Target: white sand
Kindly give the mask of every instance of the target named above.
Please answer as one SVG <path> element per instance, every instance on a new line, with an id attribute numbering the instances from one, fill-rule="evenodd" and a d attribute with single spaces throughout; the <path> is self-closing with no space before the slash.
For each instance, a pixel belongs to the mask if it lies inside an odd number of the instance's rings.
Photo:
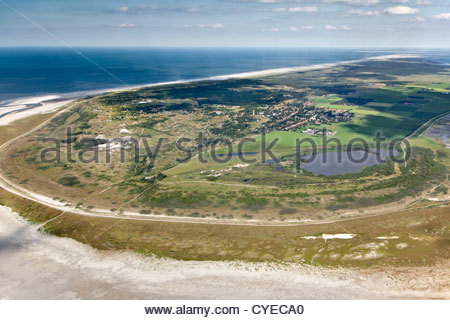
<path id="1" fill-rule="evenodd" d="M 243 78 L 255 76 L 263 76 L 327 68 L 329 67 L 370 60 L 382 60 L 417 57 L 410 55 L 385 55 L 371 58 L 328 64 L 324 64 L 309 66 L 266 70 L 254 72 L 228 75 L 203 79 L 177 81 L 160 83 L 143 85 L 134 87 L 110 89 L 70 93 L 58 96 L 54 95 L 50 95 L 20 99 L 11 102 L 5 107 L 0 107 L 0 126 L 7 125 L 16 120 L 40 113 L 53 111 L 57 109 L 71 101 L 81 98 L 117 90 L 127 90 L 145 87 L 151 87 L 179 83 L 184 83 L 195 82 L 214 79 L 219 80 L 224 80 L 234 78 Z M 124 215 L 119 217 L 107 210 L 97 209 L 91 210 L 87 212 L 61 202 L 53 200 L 52 198 L 30 191 L 10 181 L 5 176 L 0 176 L 0 187 L 10 192 L 53 208 L 89 216 L 107 216 L 119 219 L 145 219 L 163 221 L 179 221 L 189 223 L 199 223 L 212 222 L 218 225 L 217 219 L 199 218 L 189 217 L 185 218 L 175 217 L 164 217 L 153 215 L 144 215 L 133 212 L 124 212 Z M 43 106 L 30 108 L 23 110 L 24 106 L 32 103 L 41 103 Z M 305 221 L 288 221 L 280 225 L 295 223 L 297 224 Z M 2 115 L 12 110 L 9 108 L 15 108 L 16 112 L 7 115 L 2 117 Z M 244 224 L 260 224 L 260 221 L 248 221 Z M 269 224 L 278 226 L 279 222 Z M 4 144 L 0 149 L 5 147 L 8 144 Z M 264 222 L 266 225 L 270 222 Z"/>
<path id="2" fill-rule="evenodd" d="M 259 71 L 250 72 L 235 74 L 220 76 L 212 77 L 209 79 L 220 80 L 225 80 L 233 78 L 242 78 L 257 77 L 284 74 L 294 72 L 301 72 L 313 70 L 318 70 L 346 64 L 350 63 L 354 63 L 366 61 L 387 60 L 392 59 L 411 58 L 415 58 L 420 57 L 416 55 L 404 54 L 400 55 L 387 55 L 356 60 L 339 62 L 335 63 L 320 64 L 307 66 L 284 68 L 271 69 Z"/>
<path id="3" fill-rule="evenodd" d="M 277 266 L 261 264 L 214 262 L 185 262 L 163 259 L 145 258 L 131 253 L 115 252 L 100 252 L 72 240 L 48 236 L 40 233 L 32 226 L 21 219 L 8 208 L 0 206 L 0 298 L 9 299 L 119 299 L 123 298 L 158 299 L 188 298 L 195 299 L 349 299 L 361 298 L 369 299 L 402 296 L 392 290 L 393 285 L 388 277 L 381 274 L 367 275 L 349 271 L 334 271 L 297 265 Z M 19 119 L 39 113 L 52 111 L 75 99 L 94 94 L 94 92 L 84 92 L 58 96 L 47 96 L 16 100 L 5 107 L 0 108 L 0 125 L 5 125 Z M 322 65 L 309 67 L 279 69 L 218 77 L 214 79 L 226 79 L 238 77 L 260 76 L 329 67 L 333 65 Z M 63 205 L 43 196 L 28 193 L 28 198 L 38 199 L 55 208 Z M 43 103 L 40 107 L 26 109 L 26 104 Z M 374 59 L 402 58 L 406 56 L 387 56 Z M 150 86 L 187 82 L 186 81 L 154 84 Z M 115 90 L 109 89 L 95 92 L 96 94 Z M 11 111 L 18 111 L 2 117 L 2 115 Z M 17 194 L 27 194 L 25 189 Z M 49 101 L 58 98 L 60 101 Z M 412 297 L 418 296 L 413 292 Z"/>
<path id="4" fill-rule="evenodd" d="M 376 239 L 383 240 L 390 240 L 399 239 L 399 237 L 397 236 L 379 236 L 381 237 L 377 237 Z"/>
<path id="5" fill-rule="evenodd" d="M 353 234 L 323 234 L 320 236 L 306 236 L 302 238 L 307 239 L 316 239 L 321 238 L 325 240 L 336 239 L 351 239 L 355 237 L 357 235 Z"/>
<path id="6" fill-rule="evenodd" d="M 0 107 L 0 126 L 7 125 L 17 120 L 41 113 L 48 113 L 53 111 L 74 100 L 68 99 L 58 100 L 62 96 L 51 95 L 46 96 L 36 97 L 15 100 L 11 102 L 4 107 Z M 32 105 L 35 104 L 41 104 L 41 106 L 33 107 L 29 107 L 26 105 Z"/>
<path id="7" fill-rule="evenodd" d="M 7 125 L 17 120 L 39 113 L 51 112 L 72 101 L 92 95 L 96 95 L 108 92 L 137 89 L 147 87 L 151 87 L 174 84 L 187 83 L 191 83 L 208 80 L 221 80 L 268 76 L 273 75 L 278 75 L 288 73 L 323 69 L 336 66 L 367 61 L 383 60 L 407 58 L 414 58 L 419 56 L 406 54 L 399 55 L 387 55 L 356 60 L 325 64 L 286 68 L 281 68 L 258 71 L 224 75 L 192 80 L 184 80 L 146 84 L 135 86 L 121 87 L 105 89 L 101 90 L 85 91 L 71 93 L 58 95 L 49 95 L 34 97 L 22 98 L 11 101 L 2 107 L 0 107 L 0 126 Z M 41 103 L 40 107 L 27 108 L 25 105 Z M 58 98 L 58 102 L 51 101 Z M 9 113 L 5 117 L 4 113 Z"/>
<path id="8" fill-rule="evenodd" d="M 9 104 L 11 105 L 12 104 L 17 105 L 21 105 L 25 106 L 27 104 L 42 103 L 40 102 L 56 99 L 61 97 L 57 95 L 46 95 L 44 96 L 34 97 L 18 99 L 13 101 L 14 102 Z"/>
<path id="9" fill-rule="evenodd" d="M 129 252 L 105 252 L 99 251 L 70 239 L 54 237 L 38 232 L 37 227 L 26 222 L 8 208 L 0 205 L 0 299 L 375 299 L 398 298 L 449 298 L 448 281 L 448 266 L 439 267 L 434 266 L 429 270 L 414 270 L 408 269 L 390 272 L 382 271 L 361 272 L 346 270 L 332 270 L 316 267 L 288 264 L 278 265 L 258 263 L 228 262 L 191 262 L 143 257 Z M 436 285 L 433 278 L 439 279 Z"/>
<path id="10" fill-rule="evenodd" d="M 165 299 L 180 298 L 209 299 L 229 298 L 294 299 L 315 299 L 386 298 L 386 294 L 374 289 L 372 281 L 371 287 L 367 287 L 367 277 L 347 271 L 328 271 L 323 269 L 290 265 L 282 267 L 264 264 L 213 262 L 189 262 L 164 259 L 146 258 L 131 253 L 119 252 L 100 252 L 72 240 L 45 235 L 37 231 L 36 227 L 24 221 L 8 208 L 0 206 L 0 299 L 50 299 L 65 299 L 82 298 L 86 299 L 115 298 Z M 381 287 L 385 289 L 383 284 L 377 280 Z"/>

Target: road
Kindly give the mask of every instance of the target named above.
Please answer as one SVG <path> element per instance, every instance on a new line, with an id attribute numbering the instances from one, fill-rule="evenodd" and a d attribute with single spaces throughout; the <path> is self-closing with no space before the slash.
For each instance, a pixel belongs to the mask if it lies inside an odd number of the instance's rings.
<path id="1" fill-rule="evenodd" d="M 8 208 L 0 206 L 0 299 L 382 299 L 402 296 L 401 292 L 394 289 L 395 282 L 386 275 L 364 275 L 355 271 L 343 270 L 327 270 L 322 268 L 296 265 L 275 265 L 235 262 L 178 261 L 145 257 L 129 252 L 105 252 L 99 251 L 70 239 L 51 236 L 38 232 L 36 227 L 24 221 Z"/>
<path id="2" fill-rule="evenodd" d="M 275 265 L 234 262 L 178 261 L 145 257 L 128 252 L 101 252 L 70 239 L 51 236 L 38 231 L 40 226 L 34 226 L 23 220 L 8 208 L 0 206 L 0 280 L 0 299 L 379 299 L 402 298 L 449 298 L 448 291 L 434 291 L 430 290 L 412 291 L 400 286 L 395 277 L 384 270 L 362 273 L 352 270 L 330 270 L 317 267 L 297 265 Z M 143 219 L 140 217 L 114 216 L 105 212 L 93 213 L 74 208 L 68 208 L 48 197 L 30 192 L 11 183 L 0 174 L 0 186 L 17 195 L 64 212 L 86 215 L 107 217 L 117 219 Z M 417 275 L 430 274 L 428 270 L 416 270 L 406 282 L 421 279 Z M 0 147 L 0 153 L 9 144 L 43 126 L 45 122 Z M 208 223 L 203 218 L 190 218 L 189 223 Z M 158 221 L 179 222 L 173 219 L 158 217 Z M 404 275 L 409 275 L 412 270 L 408 270 Z M 450 268 L 444 267 L 442 273 Z"/>
<path id="3" fill-rule="evenodd" d="M 401 207 L 396 206 L 388 210 L 383 209 L 383 212 L 376 212 L 360 214 L 344 219 L 340 218 L 335 220 L 313 221 L 300 221 L 296 220 L 278 221 L 250 220 L 239 220 L 235 219 L 223 220 L 218 221 L 217 219 L 211 218 L 181 217 L 154 215 L 143 215 L 137 212 L 110 213 L 111 211 L 104 209 L 92 209 L 88 211 L 74 206 L 69 206 L 65 203 L 57 201 L 47 196 L 30 191 L 14 183 L 10 180 L 0 170 L 0 187 L 14 194 L 52 208 L 66 212 L 88 216 L 100 217 L 129 220 L 145 220 L 169 222 L 204 224 L 216 224 L 262 226 L 280 226 L 303 225 L 320 225 L 346 221 L 366 218 L 394 213 L 406 208 L 408 204 Z M 50 118 L 34 128 L 7 142 L 0 146 L 0 154 L 4 151 L 6 147 L 18 140 L 38 130 L 47 124 L 51 119 L 68 109 L 63 109 Z M 39 108 L 35 108 L 35 113 L 40 113 Z M 0 126 L 3 125 L 1 117 L 0 119 Z M 430 124 L 428 122 L 422 126 Z M 345 213 L 341 216 L 347 215 Z"/>

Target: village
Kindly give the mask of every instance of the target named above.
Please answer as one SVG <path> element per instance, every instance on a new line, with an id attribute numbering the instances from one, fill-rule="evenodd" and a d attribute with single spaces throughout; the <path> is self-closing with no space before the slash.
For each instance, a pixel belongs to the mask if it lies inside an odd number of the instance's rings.
<path id="1" fill-rule="evenodd" d="M 244 134 L 248 128 L 253 133 L 280 131 L 294 132 L 303 129 L 303 133 L 311 135 L 324 135 L 331 136 L 335 134 L 334 131 L 318 129 L 317 126 L 329 125 L 333 123 L 350 121 L 355 115 L 347 110 L 327 108 L 326 106 L 316 105 L 312 102 L 306 101 L 293 100 L 274 106 L 265 106 L 254 108 L 245 108 L 241 106 L 233 106 L 217 105 L 209 106 L 206 112 L 212 117 L 223 116 L 226 118 L 221 128 L 213 128 L 214 134 L 235 136 L 240 134 Z M 205 109 L 194 108 L 191 112 L 205 112 Z"/>
<path id="2" fill-rule="evenodd" d="M 324 106 L 316 106 L 311 102 L 298 102 L 294 103 L 290 102 L 261 113 L 262 116 L 269 120 L 264 124 L 267 132 L 276 131 L 287 131 L 292 132 L 310 126 L 316 126 L 325 125 L 338 122 L 348 121 L 355 115 L 347 110 L 335 109 L 331 109 Z M 318 134 L 317 130 L 311 129 L 303 130 L 303 133 L 310 134 Z M 326 135 L 332 135 L 332 133 L 327 131 Z"/>

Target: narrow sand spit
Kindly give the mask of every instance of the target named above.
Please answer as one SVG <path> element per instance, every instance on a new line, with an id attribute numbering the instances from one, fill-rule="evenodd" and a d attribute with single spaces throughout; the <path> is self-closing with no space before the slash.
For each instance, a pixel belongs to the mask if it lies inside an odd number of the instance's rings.
<path id="1" fill-rule="evenodd" d="M 279 75 L 292 72 L 300 72 L 324 69 L 336 66 L 367 61 L 386 60 L 392 59 L 415 58 L 420 56 L 408 54 L 398 54 L 396 55 L 387 55 L 377 56 L 356 60 L 306 66 L 283 68 L 272 69 L 250 72 L 209 77 L 205 78 L 146 84 L 103 89 L 99 90 L 84 91 L 54 95 L 49 95 L 16 99 L 0 105 L 0 126 L 9 124 L 17 120 L 40 113 L 51 112 L 74 100 L 109 92 L 138 89 L 146 87 L 151 87 L 175 84 L 190 83 L 208 80 L 222 80 L 269 76 L 274 75 Z"/>
<path id="2" fill-rule="evenodd" d="M 36 227 L 24 221 L 8 208 L 0 206 L 0 299 L 71 299 L 75 298 L 96 299 L 172 299 L 180 298 L 201 299 L 377 299 L 396 297 L 405 298 L 449 297 L 448 285 L 446 291 L 433 289 L 442 287 L 442 281 L 430 286 L 431 272 L 437 272 L 436 277 L 448 278 L 448 267 L 430 269 L 430 277 L 422 277 L 427 271 L 402 269 L 400 280 L 393 280 L 392 271 L 374 272 L 361 272 L 345 270 L 329 270 L 315 267 L 292 265 L 255 264 L 236 262 L 190 262 L 142 257 L 129 252 L 101 252 L 73 240 L 49 236 L 39 232 Z M 73 100 L 95 94 L 117 90 L 134 89 L 129 87 L 90 92 L 75 93 L 58 96 L 48 96 L 17 100 L 0 108 L 0 125 L 6 125 L 16 120 L 40 113 L 53 111 Z M 322 68 L 359 61 L 349 61 L 336 64 L 271 70 L 210 78 L 220 80 L 234 78 L 269 75 Z M 403 58 L 407 56 L 384 56 L 365 60 Z M 179 81 L 175 82 L 137 86 L 136 88 L 193 81 Z"/>
<path id="3" fill-rule="evenodd" d="M 53 111 L 74 100 L 67 98 L 62 98 L 61 96 L 51 95 L 46 96 L 36 97 L 16 100 L 11 102 L 4 106 L 0 107 L 0 126 L 9 124 L 17 120 L 41 113 L 48 113 Z"/>
<path id="4" fill-rule="evenodd" d="M 316 236 L 306 236 L 302 238 L 307 239 L 316 239 L 321 238 L 325 240 L 334 239 L 351 239 L 355 237 L 355 234 L 322 234 L 320 237 Z"/>
<path id="5" fill-rule="evenodd" d="M 0 206 L 0 299 L 7 299 L 380 299 L 394 297 L 405 297 L 396 290 L 397 284 L 383 273 L 364 275 L 356 271 L 328 270 L 322 268 L 293 265 L 280 266 L 268 264 L 256 264 L 237 262 L 191 262 L 143 257 L 129 252 L 101 252 L 73 240 L 50 236 L 37 231 L 37 227 L 26 222 L 8 208 Z M 406 297 L 423 297 L 416 292 L 412 292 Z"/>

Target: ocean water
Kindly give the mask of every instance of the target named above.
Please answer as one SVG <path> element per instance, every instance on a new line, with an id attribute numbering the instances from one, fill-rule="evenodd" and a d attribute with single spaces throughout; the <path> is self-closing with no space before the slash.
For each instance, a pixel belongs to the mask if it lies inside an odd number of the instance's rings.
<path id="1" fill-rule="evenodd" d="M 134 85 L 192 79 L 277 68 L 303 66 L 352 60 L 381 55 L 401 53 L 418 53 L 425 57 L 439 62 L 450 63 L 450 55 L 448 50 L 410 50 L 392 49 L 386 50 L 360 49 L 312 48 L 78 48 L 81 55 L 68 48 L 0 48 L 0 102 L 17 98 L 50 94 L 57 94 L 119 87 L 125 84 Z"/>
<path id="2" fill-rule="evenodd" d="M 57 94 L 119 87 L 125 84 L 134 85 L 192 79 L 277 68 L 303 66 L 352 60 L 379 55 L 416 52 L 412 50 L 392 50 L 312 48 L 165 48 L 78 48 L 82 55 L 66 48 L 0 48 L 0 102 L 12 99 L 50 94 Z M 450 63 L 450 59 L 447 51 L 422 51 L 427 56 L 433 55 L 438 61 Z"/>

